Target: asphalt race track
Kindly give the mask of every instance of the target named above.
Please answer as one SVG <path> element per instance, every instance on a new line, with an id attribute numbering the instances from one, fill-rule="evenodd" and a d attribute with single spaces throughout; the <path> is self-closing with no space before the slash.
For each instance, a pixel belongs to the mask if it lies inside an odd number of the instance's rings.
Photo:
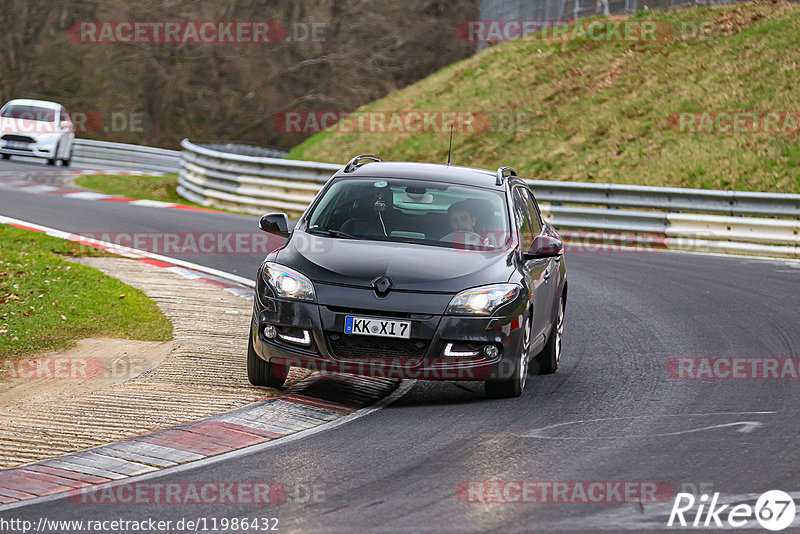
<path id="1" fill-rule="evenodd" d="M 67 498 L 11 510 L 6 515 L 19 518 L 92 519 L 278 518 L 280 532 L 516 531 L 665 530 L 673 498 L 656 504 L 558 502 L 494 503 L 462 502 L 456 492 L 464 481 L 650 481 L 667 483 L 677 492 L 693 486 L 720 493 L 720 502 L 751 502 L 765 490 L 780 489 L 796 496 L 800 488 L 797 414 L 800 410 L 800 381 L 793 379 L 688 380 L 669 377 L 666 363 L 674 357 L 800 357 L 800 262 L 659 252 L 568 253 L 570 287 L 562 364 L 556 375 L 531 378 L 521 399 L 486 400 L 479 382 L 418 382 L 404 397 L 388 407 L 345 425 L 267 450 L 176 473 L 166 473 L 150 482 L 277 481 L 290 488 L 313 488 L 317 498 L 288 498 L 283 504 L 161 505 L 81 504 Z M 195 232 L 254 232 L 257 217 L 136 207 L 110 202 L 83 201 L 3 189 L 0 183 L 0 214 L 72 232 L 130 231 Z M 258 254 L 183 255 L 185 259 L 250 278 L 262 258 Z M 31 165 L 3 161 L 0 172 Z"/>

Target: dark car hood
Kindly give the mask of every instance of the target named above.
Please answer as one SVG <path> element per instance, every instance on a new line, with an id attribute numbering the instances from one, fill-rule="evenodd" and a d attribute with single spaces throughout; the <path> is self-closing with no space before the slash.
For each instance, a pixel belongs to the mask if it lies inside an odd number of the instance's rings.
<path id="1" fill-rule="evenodd" d="M 370 288 L 372 281 L 381 276 L 387 276 L 392 280 L 395 290 L 428 291 L 455 293 L 464 289 L 480 285 L 507 281 L 512 269 L 507 263 L 509 251 L 482 252 L 405 243 L 342 239 L 316 236 L 302 232 L 295 232 L 277 256 L 278 263 L 288 266 L 308 276 L 312 281 Z"/>

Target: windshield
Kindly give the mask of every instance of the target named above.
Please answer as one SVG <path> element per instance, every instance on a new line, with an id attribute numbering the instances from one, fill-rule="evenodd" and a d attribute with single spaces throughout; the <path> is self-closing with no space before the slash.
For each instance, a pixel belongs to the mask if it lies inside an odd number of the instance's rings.
<path id="1" fill-rule="evenodd" d="M 53 122 L 55 119 L 55 110 L 42 107 L 25 105 L 10 105 L 2 110 L 2 117 L 17 119 L 22 119 L 43 122 Z"/>
<path id="2" fill-rule="evenodd" d="M 482 250 L 506 249 L 509 240 L 508 221 L 504 192 L 461 185 L 415 180 L 373 178 L 375 179 L 344 179 L 334 183 L 325 193 L 309 216 L 307 231 L 338 238 L 363 239 L 400 242 L 410 242 L 436 246 Z"/>

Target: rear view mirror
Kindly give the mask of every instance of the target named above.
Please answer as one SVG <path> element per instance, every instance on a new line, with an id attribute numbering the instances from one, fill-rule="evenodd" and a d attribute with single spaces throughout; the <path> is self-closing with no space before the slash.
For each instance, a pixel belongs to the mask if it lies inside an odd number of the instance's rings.
<path id="1" fill-rule="evenodd" d="M 402 203 L 415 204 L 432 204 L 434 200 L 433 195 L 428 193 L 403 193 L 400 200 Z"/>
<path id="2" fill-rule="evenodd" d="M 559 255 L 563 249 L 563 244 L 561 240 L 546 234 L 538 234 L 533 240 L 530 249 L 522 254 L 525 260 L 552 257 Z"/>
<path id="3" fill-rule="evenodd" d="M 288 227 L 288 216 L 284 213 L 270 213 L 261 217 L 259 225 L 259 228 L 263 231 L 283 237 L 289 237 L 290 233 Z"/>

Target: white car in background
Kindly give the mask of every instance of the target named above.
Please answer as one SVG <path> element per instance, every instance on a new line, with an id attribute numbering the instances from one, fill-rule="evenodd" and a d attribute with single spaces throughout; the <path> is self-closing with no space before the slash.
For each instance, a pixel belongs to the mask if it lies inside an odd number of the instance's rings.
<path id="1" fill-rule="evenodd" d="M 72 157 L 73 142 L 75 137 L 73 123 L 64 107 L 57 103 L 42 100 L 16 99 L 8 102 L 0 110 L 0 154 L 3 159 L 9 159 L 11 155 L 45 158 L 50 165 L 55 165 L 57 160 L 61 160 L 63 165 L 69 165 Z"/>

